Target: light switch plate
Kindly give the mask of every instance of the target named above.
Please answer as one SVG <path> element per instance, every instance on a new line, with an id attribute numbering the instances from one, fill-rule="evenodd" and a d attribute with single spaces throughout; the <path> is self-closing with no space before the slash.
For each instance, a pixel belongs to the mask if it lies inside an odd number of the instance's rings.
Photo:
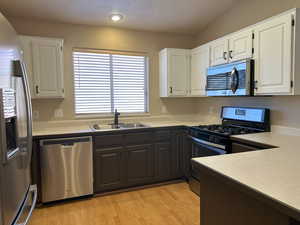
<path id="1" fill-rule="evenodd" d="M 54 112 L 54 117 L 57 118 L 62 118 L 63 116 L 63 110 L 61 109 L 56 109 Z"/>
<path id="2" fill-rule="evenodd" d="M 39 111 L 35 110 L 33 112 L 33 120 L 38 120 L 39 118 Z"/>

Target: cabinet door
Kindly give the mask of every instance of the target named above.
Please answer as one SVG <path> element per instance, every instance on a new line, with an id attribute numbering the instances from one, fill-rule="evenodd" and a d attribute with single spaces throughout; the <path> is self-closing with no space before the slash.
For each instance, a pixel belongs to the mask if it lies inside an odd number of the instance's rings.
<path id="1" fill-rule="evenodd" d="M 192 149 L 192 142 L 190 138 L 186 135 L 185 135 L 183 140 L 184 140 L 183 146 L 184 146 L 183 150 L 182 151 L 182 163 L 183 175 L 188 179 L 190 178 L 191 174 L 191 167 Z"/>
<path id="2" fill-rule="evenodd" d="M 187 94 L 188 81 L 190 66 L 190 59 L 189 52 L 188 50 L 180 49 L 170 49 L 168 52 L 168 62 L 169 90 L 170 96 L 186 96 Z"/>
<path id="3" fill-rule="evenodd" d="M 191 67 L 190 88 L 190 95 L 193 96 L 206 96 L 206 89 L 205 91 L 206 85 L 206 75 L 207 69 L 209 66 L 210 55 L 209 46 L 207 45 L 203 45 L 194 50 L 192 50 L 191 57 Z"/>
<path id="4" fill-rule="evenodd" d="M 45 38 L 37 39 L 34 38 L 32 41 L 32 53 L 34 83 L 35 96 L 40 97 L 50 97 L 56 98 L 64 96 L 63 83 L 63 75 L 62 52 L 62 40 L 43 39 Z"/>
<path id="5" fill-rule="evenodd" d="M 212 42 L 210 45 L 211 53 L 211 58 L 210 62 L 212 66 L 228 63 L 228 40 L 227 38 L 223 38 Z"/>
<path id="6" fill-rule="evenodd" d="M 126 149 L 127 149 L 126 154 L 127 154 L 126 158 L 126 162 L 127 174 L 126 172 L 127 180 L 127 185 L 145 184 L 152 180 L 154 176 L 154 152 L 153 145 L 151 144 L 145 144 L 147 145 L 127 146 Z"/>
<path id="7" fill-rule="evenodd" d="M 292 54 L 292 15 L 290 14 L 275 18 L 256 27 L 255 30 L 254 48 L 255 68 L 255 74 L 256 86 L 255 95 L 261 95 L 270 94 L 274 95 L 279 94 L 291 94 Z"/>
<path id="8" fill-rule="evenodd" d="M 111 190 L 119 188 L 125 186 L 125 182 L 123 172 L 124 165 L 123 167 L 122 150 L 124 149 L 120 147 L 115 148 L 108 148 L 95 151 L 94 158 L 94 186 L 95 192 L 100 192 L 106 190 Z"/>
<path id="9" fill-rule="evenodd" d="M 35 92 L 33 80 L 34 79 L 33 77 L 32 52 L 32 47 L 31 38 L 27 36 L 19 36 L 22 52 L 23 53 L 22 56 L 24 63 L 25 61 L 27 76 L 28 74 L 28 80 L 31 96 L 31 98 L 35 98 Z"/>
<path id="10" fill-rule="evenodd" d="M 232 35 L 229 40 L 229 61 L 232 62 L 249 58 L 252 58 L 252 45 L 253 47 L 252 40 L 253 40 L 252 37 L 253 33 L 252 30 L 248 30 L 240 32 Z"/>
<path id="11" fill-rule="evenodd" d="M 183 163 L 184 157 L 184 147 L 185 131 L 183 130 L 177 130 L 172 133 L 172 176 L 175 178 L 179 178 L 183 176 L 184 174 L 184 167 Z"/>
<path id="12" fill-rule="evenodd" d="M 155 177 L 160 180 L 167 180 L 172 178 L 172 160 L 171 143 L 169 142 L 163 142 L 155 144 L 155 171 L 156 169 Z"/>

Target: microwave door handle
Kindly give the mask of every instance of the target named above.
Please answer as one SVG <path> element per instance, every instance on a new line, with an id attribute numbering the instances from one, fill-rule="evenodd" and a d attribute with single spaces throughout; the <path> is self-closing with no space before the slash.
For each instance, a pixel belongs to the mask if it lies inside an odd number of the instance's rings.
<path id="1" fill-rule="evenodd" d="M 233 68 L 233 69 L 231 73 L 231 89 L 234 94 L 238 88 L 239 83 L 239 79 L 238 72 L 236 68 Z"/>

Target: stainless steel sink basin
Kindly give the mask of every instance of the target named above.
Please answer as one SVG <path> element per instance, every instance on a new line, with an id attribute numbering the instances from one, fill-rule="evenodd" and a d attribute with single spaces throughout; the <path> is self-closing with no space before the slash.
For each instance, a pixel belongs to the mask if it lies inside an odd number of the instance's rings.
<path id="1" fill-rule="evenodd" d="M 119 123 L 117 127 L 115 124 L 111 124 L 105 125 L 95 124 L 91 125 L 91 129 L 95 130 L 96 131 L 108 129 L 126 129 L 143 128 L 148 127 L 148 126 L 141 123 Z"/>
<path id="2" fill-rule="evenodd" d="M 147 127 L 147 126 L 141 123 L 120 123 L 119 126 L 119 128 L 142 128 Z"/>

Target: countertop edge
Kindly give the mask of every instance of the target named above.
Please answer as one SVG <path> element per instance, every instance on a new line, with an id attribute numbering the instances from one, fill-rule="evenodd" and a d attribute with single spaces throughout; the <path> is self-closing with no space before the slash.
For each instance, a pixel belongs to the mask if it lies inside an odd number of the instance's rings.
<path id="1" fill-rule="evenodd" d="M 285 203 L 274 198 L 247 185 L 240 182 L 239 181 L 219 172 L 193 159 L 192 158 L 192 163 L 197 169 L 202 171 L 202 172 L 212 176 L 231 186 L 239 191 L 249 195 L 256 199 L 265 203 L 276 209 L 282 213 L 291 217 L 295 219 L 300 220 L 300 210 L 296 208 L 290 206 Z"/>
<path id="2" fill-rule="evenodd" d="M 91 130 L 89 131 L 83 130 L 85 131 L 80 130 L 76 132 L 70 132 L 53 134 L 33 135 L 33 140 L 43 139 L 46 138 L 53 138 L 68 137 L 72 137 L 76 136 L 80 137 L 81 136 L 94 135 L 98 135 L 114 133 L 121 133 L 126 131 L 130 132 L 147 131 L 154 129 L 166 129 L 171 127 L 176 128 L 185 128 L 190 126 L 184 125 L 166 125 L 164 126 L 150 126 L 141 128 L 131 129 L 119 129 L 103 130 L 95 131 Z"/>

